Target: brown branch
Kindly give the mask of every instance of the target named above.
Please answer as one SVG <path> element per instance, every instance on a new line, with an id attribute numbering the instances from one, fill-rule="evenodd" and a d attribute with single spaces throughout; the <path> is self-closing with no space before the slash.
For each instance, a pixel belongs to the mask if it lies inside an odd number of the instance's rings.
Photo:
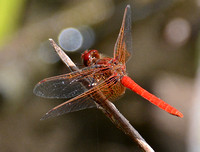
<path id="1" fill-rule="evenodd" d="M 137 143 L 142 150 L 146 152 L 154 152 L 154 151 L 142 137 L 137 131 L 129 122 L 118 110 L 114 105 L 113 103 L 106 99 L 106 97 L 100 92 L 98 92 L 98 96 L 99 96 L 101 101 L 95 101 L 98 109 L 102 110 L 102 111 L 117 127 L 118 128 L 122 130 L 125 134 L 129 135 L 133 141 Z M 80 69 L 73 63 L 73 62 L 55 42 L 51 39 L 49 39 L 51 43 L 51 44 L 54 48 L 62 60 L 72 71 L 76 71 Z"/>
<path id="2" fill-rule="evenodd" d="M 64 51 L 55 43 L 53 39 L 49 39 L 49 40 L 51 44 L 54 48 L 56 52 L 64 63 L 66 64 L 68 68 L 72 71 L 78 71 L 79 69 L 78 68 L 74 63 L 68 56 L 65 52 L 64 54 Z"/>

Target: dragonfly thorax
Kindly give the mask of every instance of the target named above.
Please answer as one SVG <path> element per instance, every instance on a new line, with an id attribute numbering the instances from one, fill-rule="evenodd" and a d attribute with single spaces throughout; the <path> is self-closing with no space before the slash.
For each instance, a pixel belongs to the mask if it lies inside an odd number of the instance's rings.
<path id="1" fill-rule="evenodd" d="M 104 89 L 101 89 L 101 92 L 105 95 L 108 100 L 113 101 L 120 97 L 120 96 L 124 94 L 126 88 L 120 83 L 121 79 L 125 74 L 126 76 L 125 68 L 122 64 L 117 61 L 115 61 L 115 59 L 107 57 L 105 57 L 103 58 L 98 60 L 90 67 L 94 67 L 98 66 L 98 68 L 95 68 L 94 72 L 92 75 L 94 81 L 91 82 L 91 86 L 95 87 L 94 86 L 99 84 L 101 87 L 101 84 L 106 82 L 108 84 L 104 86 Z"/>
<path id="2" fill-rule="evenodd" d="M 107 57 L 103 57 L 101 58 L 97 50 L 86 50 L 82 55 L 83 64 L 87 67 L 94 68 L 94 72 L 91 74 L 92 80 L 91 78 L 89 87 L 94 87 L 102 83 L 106 82 L 108 84 L 106 85 L 105 85 L 103 90 L 100 91 L 106 96 L 107 99 L 113 101 L 120 96 L 125 93 L 125 88 L 120 82 L 121 78 L 125 75 L 126 75 L 125 65 L 124 65 L 117 60 L 113 58 Z"/>

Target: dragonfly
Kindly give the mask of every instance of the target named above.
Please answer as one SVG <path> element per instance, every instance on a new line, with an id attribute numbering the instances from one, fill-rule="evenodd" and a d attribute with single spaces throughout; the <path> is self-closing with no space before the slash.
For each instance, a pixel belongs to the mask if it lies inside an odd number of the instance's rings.
<path id="1" fill-rule="evenodd" d="M 104 57 L 96 50 L 86 50 L 81 56 L 83 63 L 85 67 L 76 71 L 73 71 L 70 73 L 65 74 L 44 79 L 38 83 L 35 87 L 33 92 L 38 96 L 46 98 L 61 99 L 65 99 L 66 101 L 55 107 L 46 113 L 41 119 L 43 120 L 48 118 L 57 116 L 71 112 L 101 106 L 105 100 L 114 101 L 125 93 L 126 88 L 131 90 L 170 114 L 180 117 L 183 117 L 183 114 L 179 111 L 159 98 L 144 89 L 129 77 L 126 72 L 126 62 L 130 59 L 132 50 L 131 17 L 131 11 L 130 4 L 126 6 L 123 18 L 122 23 L 118 37 L 114 47 L 114 54 L 113 58 L 109 57 Z M 103 100 L 101 95 L 103 95 Z"/>

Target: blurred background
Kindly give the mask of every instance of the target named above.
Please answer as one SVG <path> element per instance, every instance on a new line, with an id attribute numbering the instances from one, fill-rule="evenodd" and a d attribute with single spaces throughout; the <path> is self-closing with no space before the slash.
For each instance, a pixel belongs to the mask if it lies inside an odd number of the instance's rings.
<path id="1" fill-rule="evenodd" d="M 142 151 L 123 132 L 116 128 L 102 112 L 96 109 L 89 109 L 42 121 L 39 119 L 49 110 L 65 100 L 57 100 L 43 99 L 33 94 L 33 89 L 37 82 L 45 78 L 68 72 L 65 65 L 61 62 L 47 39 L 52 38 L 60 44 L 74 62 L 81 68 L 81 53 L 86 49 L 96 49 L 104 55 L 113 57 L 113 49 L 121 24 L 124 10 L 127 4 L 131 4 L 132 16 L 133 54 L 127 65 L 127 71 L 130 77 L 143 87 L 178 109 L 184 114 L 184 118 L 177 118 L 161 110 L 133 92 L 127 90 L 125 95 L 114 103 L 119 110 L 139 132 L 152 147 L 156 151 L 167 152 L 171 151 L 182 152 L 195 152 L 200 151 L 200 64 L 200 0 L 131 0 L 127 1 L 123 0 L 37 0 L 0 0 L 0 7 L 0 146 L 1 152 L 32 152 L 76 151 L 119 152 Z"/>

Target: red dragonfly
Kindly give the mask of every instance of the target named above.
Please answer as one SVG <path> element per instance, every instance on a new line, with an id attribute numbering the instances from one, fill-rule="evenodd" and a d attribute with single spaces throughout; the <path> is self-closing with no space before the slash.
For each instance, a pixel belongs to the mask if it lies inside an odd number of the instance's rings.
<path id="1" fill-rule="evenodd" d="M 62 114 L 80 110 L 88 108 L 97 107 L 96 101 L 100 101 L 103 102 L 98 95 L 100 91 L 108 100 L 113 101 L 120 96 L 125 93 L 126 88 L 128 88 L 162 109 L 171 114 L 179 117 L 183 117 L 183 114 L 176 109 L 142 88 L 129 77 L 127 76 L 126 71 L 126 67 L 125 63 L 127 62 L 131 55 L 132 48 L 131 25 L 131 10 L 129 4 L 125 10 L 123 19 L 120 31 L 116 43 L 114 47 L 114 58 L 106 57 L 101 57 L 97 50 L 86 50 L 82 55 L 83 64 L 85 65 L 85 68 L 70 73 L 48 78 L 41 81 L 36 85 L 34 89 L 34 93 L 38 96 L 48 98 L 67 99 L 69 100 L 55 107 L 45 114 L 41 119 L 45 119 L 50 117 L 54 117 Z"/>

